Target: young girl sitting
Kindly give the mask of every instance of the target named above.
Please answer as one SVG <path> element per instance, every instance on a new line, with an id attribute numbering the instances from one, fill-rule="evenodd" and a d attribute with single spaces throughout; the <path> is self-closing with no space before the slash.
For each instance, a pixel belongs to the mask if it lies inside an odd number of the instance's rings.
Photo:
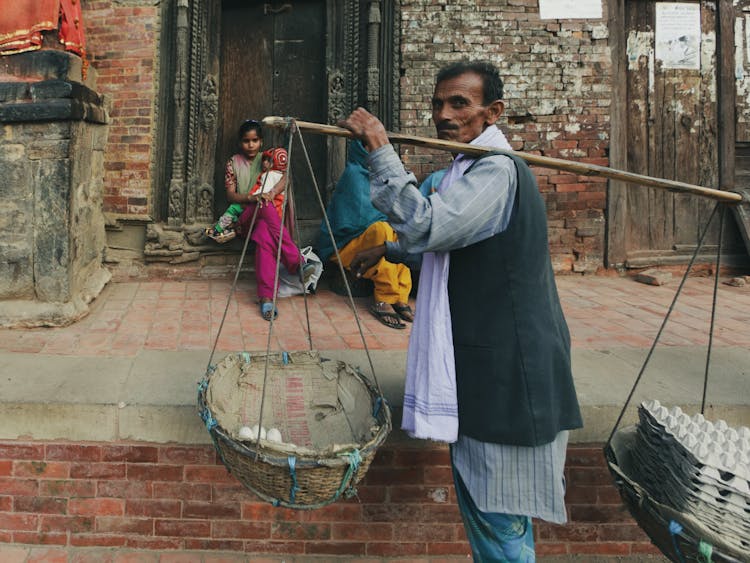
<path id="1" fill-rule="evenodd" d="M 264 151 L 261 156 L 261 171 L 254 185 L 249 191 L 250 196 L 258 197 L 264 193 L 272 192 L 276 186 L 282 179 L 286 171 L 287 161 L 287 151 L 282 148 L 275 148 Z M 219 243 L 224 243 L 236 237 L 236 224 L 246 206 L 240 203 L 233 203 L 227 209 L 214 226 L 206 229 L 206 235 Z M 281 216 L 284 197 L 283 189 L 274 198 L 274 205 Z"/>
<path id="2" fill-rule="evenodd" d="M 260 151 L 263 139 L 261 123 L 255 120 L 247 120 L 240 126 L 238 134 L 240 150 L 228 160 L 225 169 L 225 180 L 226 196 L 230 205 L 214 226 L 206 228 L 205 235 L 222 244 L 236 237 L 235 225 L 249 200 L 250 192 L 261 172 L 262 158 Z"/>
<path id="3" fill-rule="evenodd" d="M 264 184 L 260 177 L 262 157 L 260 151 L 262 140 L 262 128 L 258 121 L 247 121 L 240 127 L 240 136 L 241 153 L 233 156 L 227 164 L 225 179 L 227 199 L 230 203 L 239 205 L 241 209 L 234 232 L 242 236 L 250 236 L 255 245 L 255 271 L 260 309 L 263 319 L 270 321 L 279 313 L 273 308 L 274 288 L 277 271 L 277 252 L 281 244 L 281 263 L 289 273 L 295 274 L 302 269 L 302 276 L 305 287 L 315 270 L 314 265 L 306 262 L 292 239 L 288 226 L 291 222 L 291 213 L 286 213 L 284 229 L 282 235 L 281 223 L 286 185 L 286 177 L 283 171 L 278 181 L 271 181 L 270 172 Z M 278 167 L 286 168 L 286 150 L 272 148 L 270 156 Z M 257 161 L 257 173 L 252 174 Z"/>

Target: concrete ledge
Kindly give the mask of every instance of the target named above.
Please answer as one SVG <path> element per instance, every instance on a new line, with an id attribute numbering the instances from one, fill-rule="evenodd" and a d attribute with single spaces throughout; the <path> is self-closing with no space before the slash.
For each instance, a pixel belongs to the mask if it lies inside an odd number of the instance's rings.
<path id="1" fill-rule="evenodd" d="M 11 353 L 0 354 L 0 439 L 16 439 L 108 441 L 141 441 L 161 443 L 203 444 L 209 442 L 209 437 L 197 413 L 197 384 L 202 377 L 208 360 L 208 351 L 199 350 L 194 352 L 144 351 L 133 357 L 77 357 Z M 574 350 L 573 361 L 576 383 L 585 423 L 585 427 L 572 433 L 571 443 L 606 442 L 648 351 L 634 348 L 620 348 L 605 351 Z M 636 421 L 636 406 L 642 400 L 655 398 L 668 405 L 679 405 L 688 413 L 699 412 L 705 364 L 705 350 L 698 347 L 670 347 L 656 350 L 621 425 Z M 709 419 L 725 419 L 731 426 L 750 425 L 750 351 L 739 348 L 714 348 L 712 355 L 706 414 Z M 404 380 L 405 351 L 377 351 L 370 352 L 380 388 L 395 410 L 401 408 Z M 365 351 L 353 350 L 321 351 L 324 356 L 342 360 L 359 367 L 369 376 L 371 372 Z M 395 424 L 401 420 L 397 412 Z"/>

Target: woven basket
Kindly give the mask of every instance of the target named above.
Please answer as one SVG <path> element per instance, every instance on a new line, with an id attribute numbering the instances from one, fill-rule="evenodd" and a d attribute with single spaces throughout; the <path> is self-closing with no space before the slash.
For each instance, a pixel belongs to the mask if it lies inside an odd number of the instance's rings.
<path id="1" fill-rule="evenodd" d="M 742 554 L 726 544 L 721 537 L 709 530 L 693 517 L 654 500 L 645 489 L 632 479 L 632 460 L 631 452 L 636 442 L 636 428 L 631 426 L 618 431 L 604 452 L 610 472 L 623 500 L 634 519 L 664 555 L 672 561 L 683 563 L 696 561 L 704 563 L 711 561 L 720 563 L 750 562 L 750 554 Z"/>
<path id="2" fill-rule="evenodd" d="M 391 429 L 391 414 L 387 403 L 360 371 L 343 362 L 322 360 L 316 352 L 270 353 L 266 369 L 266 354 L 233 353 L 222 360 L 199 385 L 198 402 L 200 412 L 222 461 L 228 469 L 248 490 L 277 506 L 300 509 L 315 509 L 356 493 L 355 486 L 364 476 L 377 450 L 384 442 Z M 262 409 L 262 426 L 278 428 L 285 437 L 285 443 L 271 442 L 265 439 L 243 440 L 237 435 L 240 425 L 254 426 Z"/>

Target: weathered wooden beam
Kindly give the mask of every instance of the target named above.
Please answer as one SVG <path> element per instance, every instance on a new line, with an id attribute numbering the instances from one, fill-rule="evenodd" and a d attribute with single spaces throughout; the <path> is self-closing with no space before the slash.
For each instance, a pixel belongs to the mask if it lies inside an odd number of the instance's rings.
<path id="1" fill-rule="evenodd" d="M 625 0 L 608 0 L 607 9 L 608 18 L 609 40 L 612 50 L 611 86 L 612 90 L 610 112 L 609 163 L 616 168 L 628 168 L 627 142 L 628 132 L 627 87 L 628 82 L 627 71 Z M 627 239 L 628 230 L 625 226 L 627 222 L 628 200 L 627 184 L 617 180 L 611 180 L 608 187 L 606 209 L 606 225 L 605 266 L 609 268 L 624 264 L 627 258 Z"/>
<path id="2" fill-rule="evenodd" d="M 735 98 L 737 94 L 735 75 L 735 20 L 737 16 L 733 2 L 729 0 L 720 0 L 716 3 L 718 8 L 717 21 L 717 55 L 718 129 L 719 180 L 721 184 L 735 190 L 746 197 L 750 197 L 750 190 L 747 185 L 736 186 L 736 107 Z M 750 206 L 733 206 L 733 214 L 746 249 L 750 252 Z"/>
<path id="3" fill-rule="evenodd" d="M 731 204 L 736 204 L 743 201 L 742 195 L 733 192 L 714 189 L 678 181 L 652 177 L 592 164 L 548 157 L 517 151 L 513 151 L 404 134 L 388 132 L 388 136 L 392 143 L 407 144 L 427 148 L 465 154 L 473 156 L 480 156 L 490 153 L 508 154 L 518 156 L 530 164 L 569 172 L 584 176 L 600 176 L 645 186 L 698 195 Z M 297 120 L 276 116 L 267 116 L 262 121 L 263 125 L 274 128 L 286 128 L 292 123 L 302 132 L 349 138 L 356 138 L 349 130 L 335 126 Z"/>

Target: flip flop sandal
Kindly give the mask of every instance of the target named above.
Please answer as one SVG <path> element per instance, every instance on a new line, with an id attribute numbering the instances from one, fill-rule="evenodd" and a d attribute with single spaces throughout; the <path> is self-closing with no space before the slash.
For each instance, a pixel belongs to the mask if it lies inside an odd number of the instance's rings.
<path id="1" fill-rule="evenodd" d="M 260 302 L 260 308 L 261 314 L 264 320 L 270 321 L 277 318 L 278 314 L 278 310 L 274 309 L 273 302 Z"/>
<path id="2" fill-rule="evenodd" d="M 384 325 L 394 329 L 405 329 L 406 325 L 402 322 L 397 314 L 392 312 L 378 310 L 374 304 L 369 307 L 369 311 Z"/>
<path id="3" fill-rule="evenodd" d="M 397 304 L 393 304 L 392 307 L 398 316 L 403 320 L 407 322 L 414 322 L 414 313 L 409 305 L 401 306 Z"/>

